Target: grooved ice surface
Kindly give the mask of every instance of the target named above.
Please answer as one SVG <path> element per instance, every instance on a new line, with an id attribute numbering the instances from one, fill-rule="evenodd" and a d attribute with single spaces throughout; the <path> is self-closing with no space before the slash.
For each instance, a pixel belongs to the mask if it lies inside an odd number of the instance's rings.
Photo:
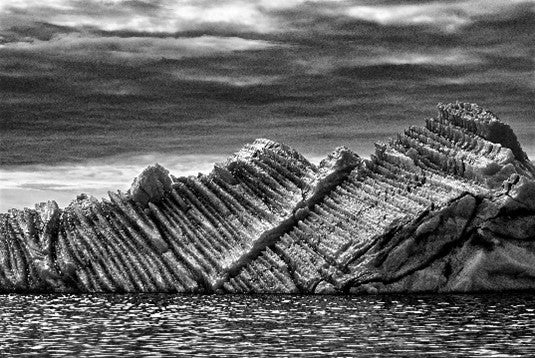
<path id="1" fill-rule="evenodd" d="M 159 165 L 151 166 L 141 173 L 127 193 L 109 193 L 109 199 L 100 201 L 82 194 L 63 210 L 52 201 L 36 205 L 36 209 L 12 210 L 0 216 L 0 292 L 147 292 L 318 293 L 513 290 L 535 288 L 535 170 L 510 128 L 491 113 L 474 104 L 439 104 L 439 117 L 426 120 L 424 127 L 411 127 L 386 144 L 378 143 L 372 158 L 366 161 L 342 146 L 316 166 L 290 147 L 265 139 L 259 139 L 243 148 L 226 162 L 216 165 L 210 174 L 176 178 Z"/>

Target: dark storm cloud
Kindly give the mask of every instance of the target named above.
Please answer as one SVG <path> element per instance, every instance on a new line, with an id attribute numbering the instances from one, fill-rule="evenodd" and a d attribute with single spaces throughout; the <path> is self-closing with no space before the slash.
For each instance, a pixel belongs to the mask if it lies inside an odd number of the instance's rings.
<path id="1" fill-rule="evenodd" d="M 162 63 L 162 74 L 175 81 L 180 73 L 188 80 L 197 79 L 223 81 L 240 86 L 275 80 L 277 74 L 252 78 L 258 72 L 277 72 L 281 76 L 334 72 L 338 74 L 349 67 L 392 65 L 462 65 L 481 64 L 485 58 L 484 48 L 476 47 L 468 49 L 459 46 L 473 40 L 463 32 L 474 26 L 485 26 L 486 22 L 502 21 L 506 23 L 520 14 L 525 14 L 531 5 L 521 2 L 504 5 L 497 1 L 480 1 L 407 3 L 402 5 L 390 2 L 305 1 L 193 1 L 189 2 L 159 1 L 82 1 L 57 0 L 53 1 L 22 1 L 11 7 L 6 5 L 0 10 L 1 57 L 10 59 L 4 67 L 13 66 L 13 62 L 27 63 L 32 57 L 39 59 L 38 72 L 48 62 L 54 67 L 57 60 L 104 64 L 117 63 L 142 66 L 152 61 L 154 70 Z M 182 59 L 186 57 L 198 60 L 185 71 L 179 66 L 168 73 L 170 65 L 158 60 Z M 282 48 L 272 66 L 270 62 L 259 64 L 250 58 L 273 60 L 272 47 Z M 228 66 L 207 66 L 213 58 Z M 91 75 L 98 77 L 99 71 L 92 71 Z M 233 52 L 238 52 L 239 56 L 227 56 Z M 56 68 L 52 68 L 46 73 L 53 74 Z"/>
<path id="2" fill-rule="evenodd" d="M 492 87 L 503 88 L 514 94 L 533 90 L 533 58 L 529 51 L 534 23 L 532 1 L 319 1 L 281 0 L 174 1 L 168 0 L 151 1 L 131 0 L 125 1 L 21 0 L 8 5 L 0 2 L 0 117 L 2 128 L 13 130 L 1 156 L 16 158 L 17 142 L 29 130 L 37 129 L 61 139 L 60 131 L 91 131 L 109 147 L 126 149 L 141 145 L 122 129 L 128 122 L 132 130 L 171 126 L 189 134 L 198 130 L 188 125 L 194 120 L 205 120 L 211 123 L 245 122 L 253 116 L 264 118 L 284 117 L 285 123 L 298 123 L 298 118 L 346 118 L 357 112 L 378 112 L 379 118 L 386 118 L 392 106 L 401 106 L 412 98 L 435 92 L 437 101 L 445 99 L 444 94 L 463 93 L 463 88 L 479 89 L 480 93 L 492 93 Z M 118 144 L 106 136 L 115 129 L 125 137 Z M 99 151 L 88 144 L 78 151 Z M 378 110 L 379 98 L 389 103 Z M 418 112 L 409 108 L 405 116 Z M 26 143 L 22 151 L 34 145 Z"/>

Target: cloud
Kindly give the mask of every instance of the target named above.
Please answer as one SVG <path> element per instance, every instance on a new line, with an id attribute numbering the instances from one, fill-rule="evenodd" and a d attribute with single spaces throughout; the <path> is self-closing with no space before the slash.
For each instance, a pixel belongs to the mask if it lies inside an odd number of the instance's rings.
<path id="1" fill-rule="evenodd" d="M 158 162 L 176 176 L 196 175 L 200 172 L 207 173 L 212 170 L 214 163 L 221 162 L 227 158 L 223 155 L 186 155 L 182 156 L 155 154 L 151 153 L 142 155 L 110 157 L 87 161 L 82 164 L 40 165 L 29 165 L 0 169 L 0 212 L 4 212 L 14 207 L 33 207 L 36 202 L 45 201 L 54 198 L 60 206 L 65 207 L 81 193 L 92 195 L 98 198 L 107 197 L 107 192 L 119 190 L 124 191 L 128 190 L 133 179 L 146 167 Z"/>
<path id="2" fill-rule="evenodd" d="M 475 51 L 463 50 L 444 51 L 443 49 L 428 49 L 417 51 L 392 51 L 387 48 L 370 48 L 366 55 L 354 56 L 349 55 L 342 57 L 335 58 L 331 57 L 321 58 L 316 58 L 311 61 L 302 61 L 304 67 L 310 65 L 314 73 L 319 73 L 321 70 L 326 71 L 340 67 L 345 67 L 350 66 L 361 67 L 385 65 L 420 65 L 443 66 L 460 66 L 475 65 L 483 63 L 483 59 L 479 57 Z"/>
<path id="3" fill-rule="evenodd" d="M 15 26 L 22 26 L 33 23 L 46 23 L 54 25 L 79 29 L 83 28 L 110 32 L 117 31 L 128 31 L 152 33 L 171 33 L 191 31 L 211 31 L 216 30 L 263 34 L 278 33 L 316 25 L 323 26 L 325 19 L 339 19 L 345 17 L 385 25 L 429 26 L 451 33 L 482 19 L 504 19 L 515 17 L 518 12 L 533 11 L 533 1 L 529 0 L 520 1 L 478 0 L 452 1 L 445 2 L 427 1 L 406 4 L 381 1 L 372 2 L 368 1 L 294 0 L 223 0 L 219 1 L 199 0 L 156 0 L 152 1 L 136 0 L 84 0 L 49 0 L 45 1 L 27 0 L 9 2 L 0 2 L 0 30 L 5 30 Z"/>
<path id="4" fill-rule="evenodd" d="M 205 36 L 185 38 L 163 38 L 131 37 L 127 38 L 117 37 L 99 37 L 92 35 L 70 34 L 56 36 L 48 41 L 35 40 L 30 42 L 16 42 L 4 44 L 0 51 L 27 52 L 45 54 L 58 57 L 77 58 L 85 57 L 98 58 L 103 61 L 108 60 L 124 61 L 147 60 L 164 58 L 169 59 L 178 59 L 186 57 L 200 57 L 235 51 L 258 50 L 274 46 L 274 44 L 260 40 L 250 40 L 234 37 L 225 37 Z"/>
<path id="5" fill-rule="evenodd" d="M 75 27 L 85 27 L 107 31 L 124 31 L 165 32 L 169 33 L 199 29 L 201 27 L 218 26 L 238 28 L 249 31 L 268 32 L 276 29 L 277 25 L 274 19 L 265 16 L 261 6 L 254 2 L 237 0 L 216 2 L 206 1 L 173 1 L 169 0 L 152 2 L 146 1 L 108 1 L 88 0 L 84 1 L 60 0 L 40 2 L 31 0 L 21 0 L 9 5 L 2 5 L 0 18 L 1 28 L 12 26 L 29 21 L 44 22 L 60 26 Z"/>
<path id="6" fill-rule="evenodd" d="M 494 19 L 503 19 L 515 16 L 518 11 L 526 11 L 526 5 L 533 4 L 533 1 L 518 1 L 506 2 L 495 0 L 488 1 L 474 0 L 469 1 L 438 2 L 433 2 L 420 4 L 388 5 L 363 5 L 351 6 L 347 8 L 346 13 L 348 16 L 378 23 L 382 25 L 410 25 L 435 27 L 447 32 L 455 32 L 460 28 L 474 23 L 476 21 L 487 18 Z"/>
<path id="7" fill-rule="evenodd" d="M 461 26 L 468 24 L 470 21 L 468 16 L 461 8 L 447 4 L 436 4 L 416 5 L 375 6 L 355 6 L 347 9 L 347 15 L 349 16 L 367 21 L 376 22 L 382 25 L 427 25 L 442 28 L 447 31 L 454 31 Z"/>
<path id="8" fill-rule="evenodd" d="M 246 87 L 272 84 L 281 79 L 280 76 L 260 76 L 236 75 L 232 76 L 228 75 L 220 75 L 192 74 L 182 73 L 181 71 L 177 71 L 175 74 L 178 79 L 186 81 L 207 82 L 217 83 L 227 85 L 239 87 Z"/>
<path id="9" fill-rule="evenodd" d="M 144 168 L 158 161 L 175 176 L 190 175 L 195 175 L 200 172 L 206 173 L 210 171 L 215 163 L 224 161 L 225 156 L 219 155 L 202 155 L 195 157 L 191 155 L 178 156 L 150 153 L 141 155 L 108 157 L 77 164 L 72 163 L 59 165 L 28 165 L 15 168 L 0 169 L 0 186 L 5 189 L 28 188 L 54 190 L 62 190 L 66 187 L 75 190 L 105 189 L 110 190 L 128 185 Z"/>
<path id="10" fill-rule="evenodd" d="M 218 136 L 225 127 L 225 143 L 231 135 L 238 148 L 247 133 L 293 133 L 279 128 L 302 128 L 303 121 L 337 123 L 335 118 L 350 118 L 357 112 L 368 118 L 375 116 L 386 121 L 399 113 L 387 105 L 395 99 L 400 108 L 426 97 L 430 107 L 437 101 L 466 94 L 466 99 L 511 102 L 512 97 L 521 98 L 519 107 L 525 108 L 533 84 L 526 75 L 532 67 L 531 45 L 533 37 L 533 1 L 464 0 L 438 1 L 366 0 L 351 1 L 259 0 L 120 0 L 19 0 L 0 2 L 0 99 L 0 159 L 1 163 L 50 162 L 100 156 L 118 152 L 174 150 L 178 145 L 198 150 L 205 145 L 204 136 Z M 420 115 L 419 108 L 402 112 L 405 117 Z M 345 131 L 337 127 L 328 127 L 333 134 Z M 196 147 L 189 141 L 203 135 Z M 324 128 L 318 124 L 317 136 Z"/>

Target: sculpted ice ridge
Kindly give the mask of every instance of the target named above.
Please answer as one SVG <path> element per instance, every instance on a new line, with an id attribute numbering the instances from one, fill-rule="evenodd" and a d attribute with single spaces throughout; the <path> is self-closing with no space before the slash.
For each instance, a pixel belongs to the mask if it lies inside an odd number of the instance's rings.
<path id="1" fill-rule="evenodd" d="M 456 103 L 438 106 L 438 117 L 426 120 L 424 127 L 411 127 L 388 143 L 378 143 L 371 159 L 363 159 L 345 147 L 338 148 L 318 165 L 314 165 L 292 148 L 266 139 L 259 139 L 243 148 L 224 163 L 216 164 L 211 174 L 176 178 L 158 164 L 148 167 L 135 179 L 128 193 L 110 192 L 109 198 L 101 201 L 82 194 L 63 210 L 53 201 L 36 205 L 35 209 L 13 210 L 0 215 L 0 292 L 118 292 L 283 293 L 456 292 L 535 289 L 535 170 L 510 127 L 491 113 L 474 104 Z"/>

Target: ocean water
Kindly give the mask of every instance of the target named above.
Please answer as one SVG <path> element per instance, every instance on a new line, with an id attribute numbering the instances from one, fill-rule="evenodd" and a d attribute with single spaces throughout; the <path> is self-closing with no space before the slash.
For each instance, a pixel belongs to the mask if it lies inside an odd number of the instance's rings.
<path id="1" fill-rule="evenodd" d="M 261 356 L 304 356 L 363 357 L 367 356 L 508 357 L 533 356 L 535 352 L 535 299 L 533 294 L 508 294 L 371 296 L 215 295 L 200 296 L 174 295 L 0 295 L 0 356 L 20 355 L 39 357 L 141 357 L 189 356 L 194 357 L 219 356 L 232 357 Z"/>

